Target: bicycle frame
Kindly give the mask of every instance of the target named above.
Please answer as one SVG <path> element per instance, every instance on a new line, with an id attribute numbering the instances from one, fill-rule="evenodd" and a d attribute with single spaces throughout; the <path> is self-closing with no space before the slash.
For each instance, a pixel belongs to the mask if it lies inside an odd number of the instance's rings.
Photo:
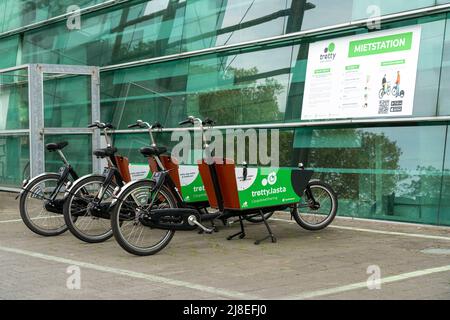
<path id="1" fill-rule="evenodd" d="M 54 201 L 57 195 L 64 183 L 64 182 L 69 180 L 69 177 L 72 177 L 73 181 L 77 180 L 79 177 L 75 170 L 69 163 L 65 157 L 61 150 L 57 150 L 57 152 L 60 156 L 65 166 L 60 167 L 58 174 L 61 176 L 58 180 L 57 185 L 48 198 L 43 199 L 49 201 Z M 28 187 L 33 181 L 42 177 L 49 174 L 47 171 L 29 180 L 28 179 L 23 182 L 22 191 L 16 196 L 16 200 L 24 191 L 30 192 L 33 196 L 37 195 L 36 193 L 31 191 Z"/>

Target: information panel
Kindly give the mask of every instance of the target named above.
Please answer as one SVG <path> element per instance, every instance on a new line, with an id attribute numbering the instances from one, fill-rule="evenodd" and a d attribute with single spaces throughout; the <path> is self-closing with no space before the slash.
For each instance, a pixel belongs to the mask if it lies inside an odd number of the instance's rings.
<path id="1" fill-rule="evenodd" d="M 302 120 L 353 118 L 404 116 L 412 116 L 421 33 L 421 26 L 415 26 L 386 31 L 378 31 L 367 34 L 317 42 L 310 44 L 302 112 Z"/>

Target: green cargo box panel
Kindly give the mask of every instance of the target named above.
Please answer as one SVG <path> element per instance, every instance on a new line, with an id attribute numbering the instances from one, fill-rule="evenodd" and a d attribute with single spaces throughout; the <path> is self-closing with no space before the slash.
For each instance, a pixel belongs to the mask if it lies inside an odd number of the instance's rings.
<path id="1" fill-rule="evenodd" d="M 312 176 L 313 171 L 288 168 L 247 168 L 247 176 L 245 180 L 243 178 L 243 168 L 236 168 L 235 171 L 240 208 L 243 210 L 267 207 L 280 206 L 298 203 L 301 199 L 303 192 Z"/>
<path id="2" fill-rule="evenodd" d="M 205 189 L 200 176 L 198 166 L 196 165 L 180 165 L 178 169 L 179 176 L 180 180 L 181 188 L 180 192 L 184 201 L 188 203 L 200 202 L 204 201 L 208 201 Z M 139 164 L 130 164 L 130 173 L 133 180 L 143 179 L 147 178 L 150 179 L 152 175 L 149 165 Z"/>
<path id="3" fill-rule="evenodd" d="M 179 173 L 181 188 L 181 193 L 184 201 L 188 203 L 205 201 L 209 201 L 208 200 L 204 186 L 200 175 L 198 165 L 180 165 L 179 168 Z"/>

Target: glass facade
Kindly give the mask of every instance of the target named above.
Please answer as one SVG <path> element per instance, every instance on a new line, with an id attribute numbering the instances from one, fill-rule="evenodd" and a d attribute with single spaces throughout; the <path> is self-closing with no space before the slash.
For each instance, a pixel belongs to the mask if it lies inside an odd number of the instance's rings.
<path id="1" fill-rule="evenodd" d="M 442 0 L 389 1 L 381 0 L 162 0 L 144 1 L 133 0 L 81 16 L 81 29 L 69 30 L 65 20 L 0 38 L 1 68 L 30 63 L 69 64 L 107 66 L 255 40 L 361 20 L 380 14 L 387 15 L 450 3 Z M 215 119 L 218 125 L 284 124 L 302 122 L 301 115 L 309 44 L 319 40 L 368 33 L 368 28 L 355 27 L 344 31 L 331 31 L 319 36 L 204 54 L 134 67 L 116 68 L 101 73 L 101 116 L 103 121 L 111 121 L 119 130 L 138 119 L 161 122 L 166 128 L 175 128 L 188 114 Z M 418 122 L 414 123 L 391 125 L 381 122 L 370 126 L 289 128 L 280 131 L 281 166 L 295 166 L 299 161 L 316 171 L 316 176 L 331 183 L 339 194 L 340 204 L 339 215 L 445 225 L 450 225 L 450 164 L 448 122 Z M 418 25 L 422 28 L 414 104 L 413 117 L 450 116 L 450 13 L 441 13 L 380 24 L 383 30 Z M 28 128 L 27 86 L 19 81 L 19 74 L 2 74 L 0 107 L 0 185 L 17 185 L 26 171 L 28 146 L 26 136 L 7 136 L 2 131 Z M 85 127 L 90 120 L 89 77 L 49 78 L 44 83 L 45 127 Z M 2 2 L 4 18 L 0 21 L 0 32 L 48 19 L 66 12 L 69 1 L 7 1 Z M 45 136 L 45 141 L 69 140 L 68 158 L 76 162 L 83 174 L 91 169 L 90 135 L 70 135 L 65 137 Z M 116 147 L 133 162 L 146 163 L 137 150 L 148 143 L 148 135 L 118 132 L 115 137 Z M 48 171 L 59 167 L 59 159 L 47 154 L 46 164 Z M 87 7 L 104 1 L 78 1 L 79 7 Z M 158 137 L 165 144 L 171 146 L 170 133 Z M 16 167 L 18 156 L 22 164 Z"/>
<path id="2" fill-rule="evenodd" d="M 65 141 L 70 144 L 62 151 L 67 159 L 73 166 L 80 177 L 92 172 L 92 151 L 91 136 L 79 134 L 75 135 L 45 135 L 45 144 Z M 45 167 L 46 172 L 58 172 L 59 168 L 63 166 L 61 159 L 57 153 L 54 152 L 46 154 Z"/>
<path id="3" fill-rule="evenodd" d="M 23 180 L 29 177 L 29 164 L 30 152 L 28 135 L 8 135 L 2 134 L 0 137 L 0 181 L 2 186 L 11 187 L 15 187 L 20 186 Z"/>
<path id="4" fill-rule="evenodd" d="M 68 0 L 60 0 L 56 1 L 42 0 L 2 0 L 0 6 L 1 17 L 0 26 L 0 32 L 5 32 L 33 24 L 34 23 L 40 22 L 71 12 L 70 7 L 75 2 Z M 84 8 L 107 1 L 105 0 L 78 0 L 75 5 L 79 8 Z"/>

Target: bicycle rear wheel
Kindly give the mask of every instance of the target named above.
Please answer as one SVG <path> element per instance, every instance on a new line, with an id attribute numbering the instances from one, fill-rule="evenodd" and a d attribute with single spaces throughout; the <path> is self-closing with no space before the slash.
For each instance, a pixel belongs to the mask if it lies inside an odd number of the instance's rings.
<path id="1" fill-rule="evenodd" d="M 44 236 L 56 236 L 64 233 L 67 229 L 62 212 L 64 195 L 68 181 L 64 181 L 60 186 L 58 183 L 60 175 L 55 173 L 51 173 L 37 178 L 31 182 L 21 194 L 19 208 L 21 217 L 26 226 L 35 233 Z M 54 190 L 58 190 L 54 201 L 50 201 L 50 197 Z M 50 207 L 48 203 L 53 203 L 54 205 Z M 47 210 L 51 207 L 52 211 Z"/>
<path id="2" fill-rule="evenodd" d="M 338 205 L 337 197 L 330 185 L 319 181 L 314 181 L 308 184 L 307 188 L 311 192 L 306 192 L 300 203 L 295 206 L 292 211 L 292 215 L 297 223 L 306 230 L 315 231 L 321 230 L 327 227 L 334 219 L 337 213 Z"/>

